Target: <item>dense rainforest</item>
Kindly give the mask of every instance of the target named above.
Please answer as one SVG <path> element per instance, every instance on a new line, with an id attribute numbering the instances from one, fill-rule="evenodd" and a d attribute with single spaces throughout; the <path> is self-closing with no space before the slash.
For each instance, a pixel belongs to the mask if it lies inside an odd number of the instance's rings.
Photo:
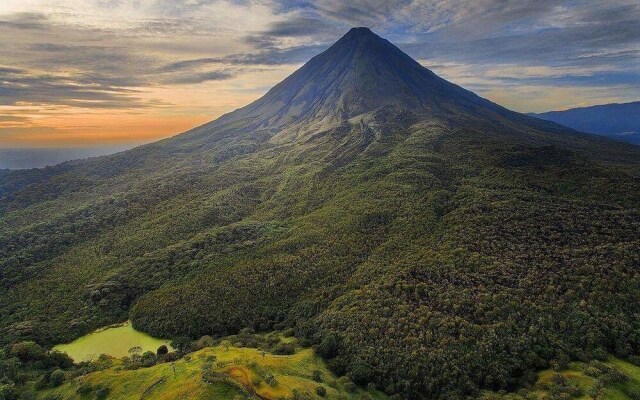
<path id="1" fill-rule="evenodd" d="M 41 169 L 0 173 L 0 342 L 32 340 L 44 345 L 67 341 L 103 325 L 131 318 L 136 328 L 160 337 L 232 335 L 247 327 L 259 331 L 290 329 L 325 358 L 334 372 L 362 385 L 372 382 L 388 394 L 410 399 L 476 397 L 482 389 L 511 390 L 535 382 L 535 371 L 574 360 L 602 359 L 608 352 L 625 359 L 640 352 L 640 147 L 582 134 L 555 124 L 512 112 L 441 79 L 366 28 L 355 29 L 252 104 L 178 136 L 118 154 Z"/>

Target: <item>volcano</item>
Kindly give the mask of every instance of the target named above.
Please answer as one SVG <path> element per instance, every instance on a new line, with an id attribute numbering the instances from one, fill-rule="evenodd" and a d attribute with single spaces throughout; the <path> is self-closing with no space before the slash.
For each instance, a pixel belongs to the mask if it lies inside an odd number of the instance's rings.
<path id="1" fill-rule="evenodd" d="M 292 124 L 318 122 L 335 123 L 385 109 L 401 112 L 411 110 L 425 116 L 439 116 L 457 112 L 472 112 L 477 109 L 499 113 L 502 108 L 440 78 L 401 51 L 395 46 L 376 35 L 367 28 L 354 28 L 326 51 L 313 59 L 254 103 L 227 115 L 214 122 L 214 126 L 235 121 L 254 121 L 259 127 L 275 129 Z"/>
<path id="2" fill-rule="evenodd" d="M 368 29 L 354 28 L 327 50 L 311 60 L 255 102 L 180 135 L 114 155 L 66 163 L 43 169 L 0 173 L 0 343 L 32 339 L 44 344 L 63 343 L 101 326 L 130 318 L 136 328 L 161 337 L 233 334 L 247 327 L 259 331 L 286 330 L 315 348 L 333 370 L 362 385 L 372 383 L 390 395 L 408 399 L 477 397 L 485 390 L 514 389 L 527 384 L 535 371 L 557 360 L 601 358 L 606 352 L 622 356 L 640 352 L 640 328 L 636 314 L 640 306 L 640 148 L 599 138 L 505 109 L 441 78 Z"/>

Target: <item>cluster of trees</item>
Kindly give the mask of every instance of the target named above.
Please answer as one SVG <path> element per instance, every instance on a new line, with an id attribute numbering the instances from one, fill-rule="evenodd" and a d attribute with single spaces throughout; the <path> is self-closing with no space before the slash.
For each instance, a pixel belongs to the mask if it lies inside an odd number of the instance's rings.
<path id="1" fill-rule="evenodd" d="M 521 128 L 510 122 L 475 123 L 451 128 L 449 119 L 436 119 L 409 127 L 397 121 L 382 121 L 364 138 L 360 129 L 337 129 L 309 136 L 299 142 L 255 144 L 266 138 L 231 129 L 213 137 L 200 133 L 126 154 L 49 172 L 44 183 L 29 173 L 11 175 L 2 187 L 0 242 L 0 342 L 33 339 L 45 344 L 67 340 L 102 325 L 131 318 L 135 327 L 160 337 L 235 336 L 239 343 L 285 354 L 293 350 L 287 344 L 266 342 L 240 330 L 247 328 L 259 331 L 292 329 L 299 340 L 317 347 L 334 371 L 358 385 L 372 384 L 402 399 L 475 397 L 482 389 L 514 389 L 532 382 L 535 370 L 569 359 L 589 360 L 610 352 L 625 358 L 640 353 L 640 270 L 640 188 L 637 152 L 615 145 Z M 131 354 L 132 366 L 151 365 L 152 354 Z"/>
<path id="2" fill-rule="evenodd" d="M 35 392 L 28 387 L 32 386 L 38 390 L 43 388 L 60 386 L 76 371 L 76 367 L 71 359 L 66 354 L 54 351 L 49 351 L 34 342 L 19 342 L 4 346 L 0 351 L 0 398 L 4 400 L 35 399 Z"/>

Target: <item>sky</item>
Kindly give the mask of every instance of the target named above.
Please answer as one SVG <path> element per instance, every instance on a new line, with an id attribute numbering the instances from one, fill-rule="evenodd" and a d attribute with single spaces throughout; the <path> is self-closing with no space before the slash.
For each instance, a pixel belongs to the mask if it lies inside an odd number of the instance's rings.
<path id="1" fill-rule="evenodd" d="M 516 111 L 537 112 L 597 104 L 640 100 L 640 2 L 636 0 L 579 1 L 531 0 L 348 0 L 287 1 L 271 0 L 0 0 L 0 148 L 61 148 L 135 145 L 180 133 L 251 102 L 355 26 L 366 26 L 389 40 L 437 74 L 480 95 Z"/>

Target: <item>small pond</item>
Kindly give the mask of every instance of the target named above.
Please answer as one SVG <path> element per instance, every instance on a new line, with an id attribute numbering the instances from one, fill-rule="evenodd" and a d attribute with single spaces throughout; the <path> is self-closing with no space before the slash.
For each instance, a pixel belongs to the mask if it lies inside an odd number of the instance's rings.
<path id="1" fill-rule="evenodd" d="M 142 348 L 142 352 L 149 351 L 155 352 L 162 345 L 166 345 L 171 350 L 169 344 L 169 340 L 158 339 L 136 330 L 132 326 L 130 320 L 123 323 L 102 328 L 81 337 L 68 344 L 55 345 L 54 349 L 66 353 L 77 362 L 96 359 L 102 354 L 106 354 L 117 358 L 128 356 L 130 348 L 138 346 Z"/>

